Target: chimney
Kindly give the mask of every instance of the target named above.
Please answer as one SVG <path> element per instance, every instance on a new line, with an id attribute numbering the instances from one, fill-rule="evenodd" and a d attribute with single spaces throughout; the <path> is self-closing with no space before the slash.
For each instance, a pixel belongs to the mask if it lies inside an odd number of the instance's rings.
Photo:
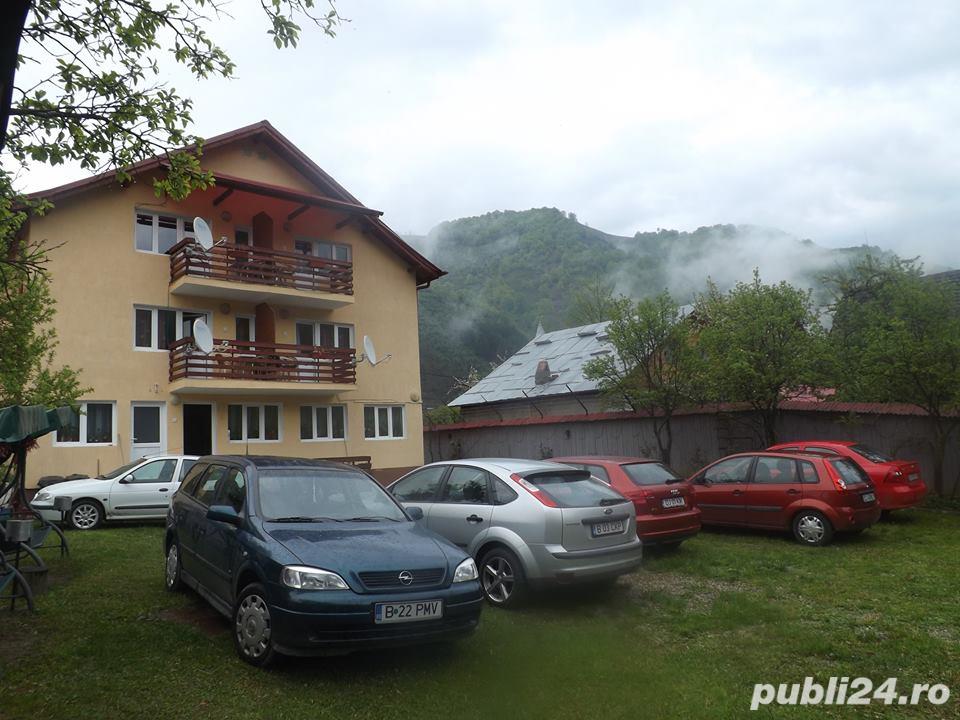
<path id="1" fill-rule="evenodd" d="M 558 374 L 552 374 L 547 360 L 539 360 L 535 373 L 535 383 L 538 385 L 542 385 L 550 382 L 558 377 Z"/>

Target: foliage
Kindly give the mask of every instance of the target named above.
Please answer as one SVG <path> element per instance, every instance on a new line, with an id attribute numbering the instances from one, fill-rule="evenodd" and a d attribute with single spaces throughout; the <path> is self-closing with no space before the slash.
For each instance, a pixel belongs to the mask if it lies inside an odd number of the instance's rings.
<path id="1" fill-rule="evenodd" d="M 952 415 L 960 408 L 960 310 L 948 286 L 922 278 L 916 261 L 884 260 L 868 257 L 825 278 L 834 293 L 834 323 L 829 335 L 830 355 L 836 359 L 834 374 L 839 398 L 863 401 L 910 403 L 924 409 L 934 423 L 935 490 L 942 495 L 944 487 L 943 458 L 947 443 L 960 424 L 960 420 Z"/>
<path id="2" fill-rule="evenodd" d="M 580 288 L 575 291 L 567 321 L 568 325 L 573 327 L 591 324 L 611 320 L 617 311 L 617 304 L 614 295 L 615 283 L 598 275 L 588 281 Z"/>
<path id="3" fill-rule="evenodd" d="M 461 418 L 461 409 L 458 407 L 454 407 L 447 405 L 441 405 L 430 409 L 425 413 L 425 417 L 429 426 L 442 425 L 446 425 L 460 422 Z"/>
<path id="4" fill-rule="evenodd" d="M 704 364 L 694 341 L 692 322 L 681 316 L 679 306 L 667 292 L 635 303 L 623 297 L 614 303 L 612 320 L 607 328 L 610 343 L 614 348 L 614 354 L 597 357 L 584 365 L 584 377 L 598 381 L 600 389 L 608 399 L 637 411 L 645 410 L 653 415 L 654 429 L 662 461 L 671 463 L 672 441 L 672 418 L 677 409 L 699 399 Z"/>
<path id="5" fill-rule="evenodd" d="M 776 431 L 780 402 L 789 394 L 817 387 L 822 376 L 823 332 L 811 294 L 783 282 L 773 285 L 763 284 L 756 269 L 752 282 L 740 283 L 723 295 L 713 285 L 696 301 L 695 316 L 700 328 L 698 343 L 706 362 L 706 385 L 708 395 L 718 402 L 746 402 L 759 415 L 761 439 L 768 445 L 776 443 Z"/>

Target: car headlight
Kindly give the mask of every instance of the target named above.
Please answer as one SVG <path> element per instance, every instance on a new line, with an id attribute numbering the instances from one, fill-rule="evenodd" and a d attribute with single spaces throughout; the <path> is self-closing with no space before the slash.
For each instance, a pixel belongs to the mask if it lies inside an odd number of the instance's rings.
<path id="1" fill-rule="evenodd" d="M 286 586 L 297 589 L 314 590 L 344 590 L 349 588 L 345 581 L 336 573 L 308 566 L 285 566 L 282 571 L 282 581 Z"/>
<path id="2" fill-rule="evenodd" d="M 472 558 L 468 558 L 459 564 L 454 573 L 453 582 L 455 583 L 476 580 L 478 577 L 478 572 L 476 564 Z"/>
<path id="3" fill-rule="evenodd" d="M 51 499 L 51 494 L 45 491 L 41 491 L 33 498 L 34 502 L 42 502 Z"/>

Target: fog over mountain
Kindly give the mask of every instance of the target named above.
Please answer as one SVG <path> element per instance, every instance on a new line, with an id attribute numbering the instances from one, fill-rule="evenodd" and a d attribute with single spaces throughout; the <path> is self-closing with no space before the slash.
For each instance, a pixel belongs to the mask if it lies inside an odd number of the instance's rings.
<path id="1" fill-rule="evenodd" d="M 883 255 L 886 250 L 867 244 L 848 248 L 826 248 L 778 229 L 746 225 L 714 225 L 689 232 L 661 229 L 622 236 L 606 233 L 579 222 L 575 215 L 549 207 L 518 212 L 505 210 L 443 223 L 424 236 L 407 236 L 407 240 L 450 274 L 420 293 L 420 334 L 424 398 L 429 407 L 455 397 L 454 379 L 464 377 L 474 368 L 484 374 L 492 364 L 516 351 L 531 338 L 539 321 L 548 331 L 571 325 L 570 313 L 576 292 L 598 278 L 613 285 L 615 292 L 638 299 L 667 289 L 682 303 L 690 302 L 705 289 L 709 277 L 723 291 L 742 280 L 749 280 L 757 267 L 764 282 L 786 281 L 812 291 L 819 303 L 828 301 L 820 280 L 823 273 L 868 253 Z"/>

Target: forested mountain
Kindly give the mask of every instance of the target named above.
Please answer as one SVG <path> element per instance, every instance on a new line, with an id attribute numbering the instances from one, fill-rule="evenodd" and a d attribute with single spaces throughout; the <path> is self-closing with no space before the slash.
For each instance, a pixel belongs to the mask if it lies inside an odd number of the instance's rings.
<path id="1" fill-rule="evenodd" d="M 821 273 L 866 252 L 883 253 L 880 249 L 866 246 L 830 250 L 778 230 L 748 226 L 718 225 L 687 232 L 660 229 L 627 237 L 608 234 L 579 223 L 575 215 L 548 207 L 519 212 L 504 211 L 442 223 L 425 236 L 407 236 L 407 240 L 450 274 L 420 293 L 420 344 L 424 400 L 428 407 L 450 400 L 459 392 L 453 388 L 454 379 L 467 377 L 472 367 L 484 375 L 496 361 L 514 352 L 532 338 L 539 321 L 547 331 L 577 323 L 572 314 L 575 297 L 590 285 L 608 285 L 614 292 L 637 298 L 669 289 L 681 303 L 688 302 L 706 287 L 708 276 L 723 290 L 749 277 L 757 266 L 764 281 L 787 280 L 823 296 L 818 278 Z"/>

